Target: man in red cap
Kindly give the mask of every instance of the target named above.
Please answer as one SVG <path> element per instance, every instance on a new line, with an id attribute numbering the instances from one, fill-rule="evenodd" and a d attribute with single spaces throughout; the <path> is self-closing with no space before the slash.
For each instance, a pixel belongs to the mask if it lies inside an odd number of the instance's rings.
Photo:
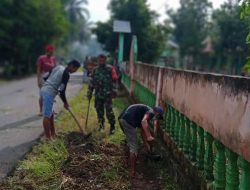
<path id="1" fill-rule="evenodd" d="M 54 56 L 53 55 L 55 49 L 53 45 L 49 44 L 48 44 L 45 49 L 46 53 L 45 54 L 38 57 L 37 64 L 37 84 L 39 88 L 39 90 L 40 91 L 41 88 L 44 82 L 44 79 L 48 74 L 56 65 L 56 60 Z M 43 105 L 41 96 L 39 92 L 39 112 L 40 111 L 39 115 L 42 115 L 42 105 Z"/>

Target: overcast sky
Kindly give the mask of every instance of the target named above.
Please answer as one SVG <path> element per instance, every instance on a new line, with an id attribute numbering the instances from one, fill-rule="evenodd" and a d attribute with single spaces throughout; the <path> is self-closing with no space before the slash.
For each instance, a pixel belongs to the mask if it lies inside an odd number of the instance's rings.
<path id="1" fill-rule="evenodd" d="M 90 13 L 90 21 L 96 22 L 97 21 L 105 21 L 109 19 L 109 11 L 107 10 L 107 6 L 110 0 L 89 0 L 88 3 L 89 1 L 88 9 Z M 164 20 L 165 16 L 165 5 L 168 5 L 168 7 L 176 9 L 179 5 L 179 0 L 148 0 L 148 2 L 150 6 L 151 9 L 156 11 L 157 13 L 161 15 L 160 20 Z M 213 3 L 213 7 L 216 8 L 220 7 L 220 5 L 224 2 L 226 2 L 226 0 L 209 0 Z"/>

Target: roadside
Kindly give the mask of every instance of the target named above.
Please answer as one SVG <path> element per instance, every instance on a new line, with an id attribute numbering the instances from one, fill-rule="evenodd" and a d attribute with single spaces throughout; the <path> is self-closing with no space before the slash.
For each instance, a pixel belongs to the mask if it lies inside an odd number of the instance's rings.
<path id="1" fill-rule="evenodd" d="M 0 85 L 0 180 L 6 176 L 10 172 L 20 159 L 37 143 L 37 139 L 39 138 L 43 131 L 42 124 L 42 117 L 38 117 L 38 95 L 39 91 L 36 85 L 36 77 L 35 76 L 4 83 Z M 67 97 L 73 97 L 79 92 L 82 87 L 82 73 L 77 73 L 72 75 L 68 86 L 67 93 Z M 57 97 L 55 106 L 55 110 L 58 114 L 63 108 L 61 101 Z"/>
<path id="2" fill-rule="evenodd" d="M 91 103 L 88 126 L 86 130 L 94 133 L 89 139 L 84 140 L 79 132 L 77 127 L 68 112 L 61 113 L 57 120 L 56 125 L 59 137 L 56 141 L 48 143 L 40 143 L 34 147 L 31 153 L 22 161 L 18 165 L 13 177 L 6 179 L 4 183 L 0 184 L 1 190 L 14 189 L 46 190 L 49 189 L 81 190 L 85 189 L 92 190 L 108 190 L 131 189 L 138 190 L 143 189 L 145 190 L 150 189 L 159 190 L 163 189 L 176 190 L 178 189 L 171 179 L 164 167 L 164 159 L 158 162 L 147 159 L 142 147 L 139 158 L 138 167 L 139 177 L 131 182 L 128 176 L 128 169 L 125 163 L 124 144 L 123 140 L 124 136 L 117 124 L 117 130 L 115 135 L 109 136 L 107 126 L 103 132 L 97 131 L 97 124 L 96 115 L 92 99 Z M 87 101 L 85 97 L 86 91 L 86 87 L 84 87 L 80 94 L 71 101 L 72 109 L 82 126 L 85 122 L 87 107 Z M 114 100 L 114 110 L 116 117 L 122 109 L 128 105 L 127 97 L 119 97 Z"/>

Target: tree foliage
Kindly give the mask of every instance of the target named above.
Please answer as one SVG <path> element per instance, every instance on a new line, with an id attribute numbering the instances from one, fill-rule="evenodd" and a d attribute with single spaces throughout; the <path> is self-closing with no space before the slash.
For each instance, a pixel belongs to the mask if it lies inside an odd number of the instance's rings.
<path id="1" fill-rule="evenodd" d="M 182 63 L 190 69 L 198 69 L 200 70 L 220 72 L 231 74 L 240 74 L 240 68 L 243 63 L 247 53 L 248 47 L 245 42 L 245 38 L 248 32 L 248 28 L 246 19 L 241 20 L 240 15 L 241 9 L 238 0 L 229 0 L 226 2 L 219 8 L 215 10 L 211 8 L 211 4 L 206 0 L 181 0 L 181 7 L 176 11 L 169 11 L 168 13 L 173 22 L 174 26 L 173 33 L 177 42 L 180 47 L 180 52 Z M 249 5 L 249 0 L 245 0 L 245 4 L 242 5 L 245 11 L 243 15 L 248 16 L 246 6 Z M 184 57 L 192 58 L 191 61 L 186 61 L 191 59 L 183 59 Z M 206 50 L 210 48 L 210 51 Z M 249 12 L 250 14 L 250 7 Z"/>
<path id="2" fill-rule="evenodd" d="M 225 52 L 234 53 L 240 50 L 246 52 L 248 48 L 246 42 L 245 44 L 245 39 L 248 33 L 248 28 L 247 23 L 245 19 L 240 19 L 241 9 L 241 7 L 239 6 L 237 1 L 233 2 L 234 1 L 230 1 L 223 4 L 220 9 L 214 11 L 213 16 L 213 20 L 218 31 L 217 36 L 218 34 L 217 43 L 217 51 Z"/>
<path id="3" fill-rule="evenodd" d="M 132 35 L 136 35 L 138 39 L 138 60 L 146 62 L 151 63 L 156 60 L 160 55 L 164 47 L 166 38 L 167 37 L 165 27 L 158 24 L 156 24 L 154 20 L 156 13 L 150 10 L 146 0 L 112 0 L 109 5 L 109 9 L 111 13 L 111 17 L 110 20 L 104 23 L 98 22 L 95 30 L 94 30 L 97 35 L 99 43 L 102 43 L 105 49 L 110 52 L 115 52 L 118 46 L 118 33 L 113 33 L 112 26 L 114 20 L 125 20 L 130 21 L 131 24 L 132 34 L 125 34 L 125 46 L 124 51 L 125 59 L 127 60 L 129 56 L 130 44 Z"/>
<path id="4" fill-rule="evenodd" d="M 170 11 L 169 13 L 175 27 L 174 26 L 174 31 L 173 33 L 176 39 L 176 40 L 180 47 L 180 52 L 182 56 L 189 54 L 193 55 L 194 56 L 200 53 L 202 48 L 202 42 L 206 36 L 207 35 L 208 21 L 209 14 L 208 13 L 211 7 L 211 3 L 208 2 L 208 0 L 181 0 L 180 3 L 180 7 L 176 12 Z"/>
<path id="5" fill-rule="evenodd" d="M 220 66 L 222 70 L 226 70 L 227 73 L 237 74 L 241 74 L 241 69 L 247 55 L 248 50 L 248 46 L 245 40 L 248 33 L 248 28 L 246 19 L 240 19 L 241 9 L 238 3 L 238 0 L 230 0 L 222 5 L 220 9 L 215 10 L 213 13 L 213 20 L 215 32 L 216 36 L 214 42 L 215 50 L 216 54 L 214 56 L 221 60 Z"/>
<path id="6" fill-rule="evenodd" d="M 246 19 L 248 22 L 248 27 L 250 27 L 250 0 L 240 0 L 241 4 L 242 2 L 241 6 L 242 10 L 241 13 L 241 17 L 242 19 Z M 246 39 L 247 43 L 250 43 L 250 34 L 249 32 Z"/>
<path id="7" fill-rule="evenodd" d="M 44 48 L 47 43 L 59 43 L 67 33 L 69 25 L 66 19 L 64 9 L 60 0 L 35 0 L 37 1 L 29 0 L 0 0 L 0 26 L 1 24 L 0 33 L 0 66 L 5 68 L 6 75 L 22 75 L 30 72 L 35 69 L 35 64 L 37 56 L 44 52 Z"/>
<path id="8" fill-rule="evenodd" d="M 69 41 L 78 41 L 83 42 L 89 39 L 90 33 L 88 26 L 89 25 L 88 21 L 89 15 L 89 11 L 83 6 L 85 6 L 89 3 L 88 2 L 87 0 L 63 0 L 64 7 L 67 15 L 67 18 L 71 25 L 70 26 L 70 30 Z"/>

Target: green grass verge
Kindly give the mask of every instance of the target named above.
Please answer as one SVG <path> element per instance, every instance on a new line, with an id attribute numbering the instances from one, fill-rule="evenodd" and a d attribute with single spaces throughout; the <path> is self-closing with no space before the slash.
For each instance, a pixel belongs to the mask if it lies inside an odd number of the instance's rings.
<path id="1" fill-rule="evenodd" d="M 68 154 L 65 143 L 64 139 L 60 138 L 58 138 L 52 143 L 45 143 L 38 146 L 34 147 L 32 154 L 29 155 L 26 160 L 25 160 L 21 163 L 20 168 L 30 172 L 30 174 L 36 177 L 39 177 L 48 176 L 52 174 L 59 171 L 62 165 L 63 161 L 67 158 Z"/>
<path id="2" fill-rule="evenodd" d="M 58 189 L 64 180 L 61 169 L 69 154 L 67 148 L 67 144 L 66 135 L 74 131 L 80 131 L 69 113 L 65 111 L 61 113 L 59 117 L 56 118 L 56 129 L 59 135 L 57 139 L 48 143 L 40 143 L 34 147 L 30 154 L 28 154 L 24 160 L 20 162 L 13 176 L 14 177 L 9 177 L 5 184 L 4 190 L 24 190 L 28 189 L 45 190 L 54 190 Z M 91 130 L 96 143 L 113 143 L 118 146 L 125 137 L 116 121 L 116 132 L 113 136 L 108 136 L 109 130 L 108 122 L 105 123 L 106 126 L 105 131 L 99 132 L 95 132 L 98 128 L 97 117 L 94 105 L 94 99 L 91 100 L 87 127 L 85 126 L 88 104 L 86 96 L 87 87 L 85 84 L 84 87 L 76 97 L 70 100 L 71 109 L 82 126 L 86 127 L 84 131 L 90 132 Z M 117 160 L 112 163 L 111 167 L 104 168 L 101 176 L 111 184 L 116 184 L 123 179 L 119 176 L 119 172 L 125 173 L 129 171 L 122 166 L 121 160 Z M 174 184 L 171 177 L 167 175 L 167 171 L 163 167 L 164 164 L 160 162 L 156 163 L 153 162 L 148 165 L 163 178 L 166 179 L 166 184 L 165 189 L 178 189 Z M 117 118 L 120 112 L 129 105 L 129 103 L 126 97 L 118 97 L 113 101 L 114 108 L 114 112 Z M 91 160 L 98 160 L 103 159 L 102 154 L 93 154 L 88 158 Z M 1 183 L 0 186 L 0 190 L 1 190 Z"/>
<path id="3" fill-rule="evenodd" d="M 22 161 L 19 164 L 13 177 L 8 178 L 8 185 L 11 189 L 15 190 L 30 189 L 44 190 L 51 189 L 55 189 L 59 186 L 60 182 L 60 176 L 61 174 L 60 169 L 68 155 L 66 147 L 66 143 L 63 138 L 59 138 L 54 141 L 49 143 L 41 143 L 33 148 L 32 152 Z"/>
<path id="4" fill-rule="evenodd" d="M 61 168 L 68 155 L 67 146 L 65 136 L 73 131 L 80 131 L 69 113 L 64 110 L 56 120 L 56 129 L 59 135 L 57 139 L 48 143 L 40 143 L 33 147 L 32 151 L 28 154 L 24 160 L 19 163 L 13 177 L 9 177 L 5 183 L 6 189 L 19 190 L 29 189 L 44 190 L 57 190 L 62 181 Z M 70 100 L 71 109 L 83 127 L 85 126 L 86 116 L 88 106 L 88 102 L 86 96 L 87 87 L 86 84 L 77 96 Z M 111 136 L 108 135 L 109 127 L 103 132 L 94 133 L 93 135 L 97 140 L 97 142 L 103 143 L 113 143 L 119 145 L 121 141 L 124 137 L 122 132 L 116 123 L 116 133 Z M 94 106 L 94 100 L 92 99 L 90 103 L 90 106 L 88 122 L 88 126 L 85 130 L 89 132 L 98 129 L 96 112 Z M 119 179 L 116 171 L 121 169 L 121 167 L 118 163 L 113 165 L 114 167 L 104 170 L 103 175 L 104 178 L 110 181 Z M 114 111 L 117 119 L 118 114 L 122 110 L 129 104 L 125 97 L 119 97 L 114 100 Z M 92 155 L 96 159 L 100 155 Z"/>

